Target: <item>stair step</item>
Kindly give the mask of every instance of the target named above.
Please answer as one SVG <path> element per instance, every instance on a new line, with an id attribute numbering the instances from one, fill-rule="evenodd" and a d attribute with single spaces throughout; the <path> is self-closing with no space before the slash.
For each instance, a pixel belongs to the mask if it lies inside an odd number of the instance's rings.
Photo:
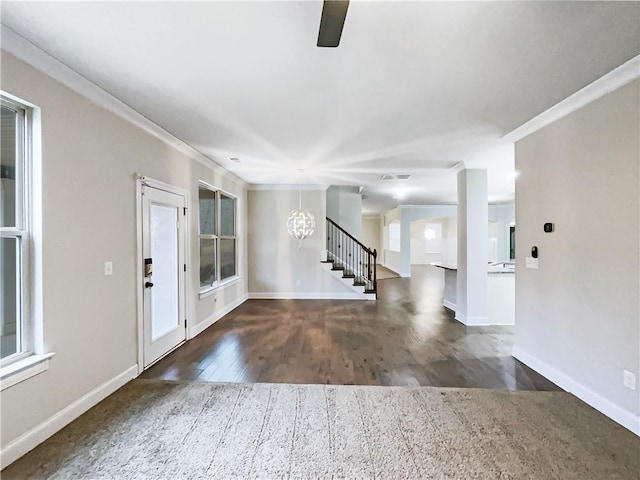
<path id="1" fill-rule="evenodd" d="M 366 283 L 362 281 L 354 281 L 353 286 L 366 286 Z"/>
<path id="2" fill-rule="evenodd" d="M 334 263 L 334 266 L 332 268 L 333 271 L 342 270 L 346 269 L 345 268 L 344 266 L 335 265 Z"/>
<path id="3" fill-rule="evenodd" d="M 376 290 L 365 289 L 364 292 L 366 294 L 375 294 L 376 292 Z"/>
<path id="4" fill-rule="evenodd" d="M 334 263 L 334 260 L 324 260 L 319 263 Z"/>
<path id="5" fill-rule="evenodd" d="M 350 273 L 344 273 L 342 277 L 343 278 L 347 279 L 354 278 L 355 278 L 355 275 Z"/>

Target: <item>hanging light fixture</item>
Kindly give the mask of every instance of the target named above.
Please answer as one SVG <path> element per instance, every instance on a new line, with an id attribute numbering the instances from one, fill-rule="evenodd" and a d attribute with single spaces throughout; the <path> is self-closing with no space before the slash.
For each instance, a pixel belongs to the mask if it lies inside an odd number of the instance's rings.
<path id="1" fill-rule="evenodd" d="M 302 241 L 312 235 L 315 229 L 315 217 L 307 210 L 302 208 L 301 201 L 301 187 L 299 183 L 299 204 L 298 208 L 291 211 L 287 219 L 287 228 L 289 235 L 299 241 L 299 249 L 302 245 Z"/>

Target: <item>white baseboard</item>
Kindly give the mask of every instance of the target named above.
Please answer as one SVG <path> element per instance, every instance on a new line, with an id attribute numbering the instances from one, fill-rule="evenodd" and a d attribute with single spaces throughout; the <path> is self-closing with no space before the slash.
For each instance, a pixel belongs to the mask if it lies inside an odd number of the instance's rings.
<path id="1" fill-rule="evenodd" d="M 342 300 L 361 300 L 368 299 L 363 294 L 359 294 L 356 292 L 352 293 L 346 292 L 347 293 L 317 292 L 251 292 L 249 295 L 249 299 L 319 299 Z"/>
<path id="2" fill-rule="evenodd" d="M 488 317 L 482 316 L 483 317 L 473 316 L 467 316 L 460 312 L 456 312 L 455 319 L 467 326 L 489 326 L 490 324 Z"/>
<path id="3" fill-rule="evenodd" d="M 524 350 L 514 345 L 512 353 L 513 357 L 525 364 L 548 379 L 568 392 L 579 398 L 589 405 L 619 424 L 639 436 L 640 436 L 640 416 L 634 414 L 620 407 L 606 398 L 571 378 L 559 370 L 543 361 L 531 355 Z"/>
<path id="4" fill-rule="evenodd" d="M 456 304 L 453 303 L 448 300 L 444 299 L 443 301 L 443 305 L 447 308 L 454 312 L 456 311 Z"/>
<path id="5" fill-rule="evenodd" d="M 4 468 L 30 451 L 94 406 L 127 383 L 138 376 L 138 366 L 134 365 L 110 380 L 84 395 L 43 422 L 12 441 L 0 452 L 0 467 Z"/>
<path id="6" fill-rule="evenodd" d="M 217 311 L 203 321 L 195 325 L 192 325 L 189 331 L 189 339 L 193 338 L 199 334 L 212 325 L 221 318 L 245 302 L 249 298 L 249 294 L 244 294 L 221 310 Z"/>

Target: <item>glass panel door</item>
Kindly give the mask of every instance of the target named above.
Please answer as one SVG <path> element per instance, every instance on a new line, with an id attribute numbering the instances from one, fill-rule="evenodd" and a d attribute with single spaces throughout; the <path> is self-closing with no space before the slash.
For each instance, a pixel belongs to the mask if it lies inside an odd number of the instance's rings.
<path id="1" fill-rule="evenodd" d="M 152 302 L 151 309 L 152 313 L 151 334 L 152 341 L 156 340 L 169 332 L 181 323 L 179 318 L 178 297 L 179 288 L 178 281 L 178 233 L 177 229 L 178 215 L 177 208 L 169 206 L 152 204 L 150 213 L 151 229 L 151 245 L 150 254 L 153 261 L 153 288 L 151 292 Z"/>
<path id="2" fill-rule="evenodd" d="M 143 284 L 143 358 L 145 368 L 186 340 L 185 275 L 185 258 L 186 230 L 184 210 L 186 199 L 182 196 L 162 190 L 144 186 L 142 201 L 143 208 L 142 219 L 144 276 L 141 280 Z"/>

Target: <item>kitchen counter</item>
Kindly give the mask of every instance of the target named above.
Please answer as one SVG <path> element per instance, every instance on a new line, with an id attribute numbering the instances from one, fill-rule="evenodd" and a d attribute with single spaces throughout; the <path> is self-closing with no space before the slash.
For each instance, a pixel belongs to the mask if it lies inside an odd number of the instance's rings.
<path id="1" fill-rule="evenodd" d="M 515 325 L 515 265 L 509 262 L 489 263 L 487 268 L 488 280 L 488 293 L 487 305 L 488 325 Z M 431 265 L 444 269 L 445 279 L 443 306 L 455 312 L 457 300 L 457 265 L 432 262 Z"/>
<path id="2" fill-rule="evenodd" d="M 487 273 L 492 274 L 511 274 L 515 273 L 515 264 L 508 262 L 496 262 L 494 263 L 489 263 L 487 267 Z M 457 271 L 457 266 L 452 264 L 446 264 L 438 262 L 431 262 L 430 265 L 447 270 Z"/>

